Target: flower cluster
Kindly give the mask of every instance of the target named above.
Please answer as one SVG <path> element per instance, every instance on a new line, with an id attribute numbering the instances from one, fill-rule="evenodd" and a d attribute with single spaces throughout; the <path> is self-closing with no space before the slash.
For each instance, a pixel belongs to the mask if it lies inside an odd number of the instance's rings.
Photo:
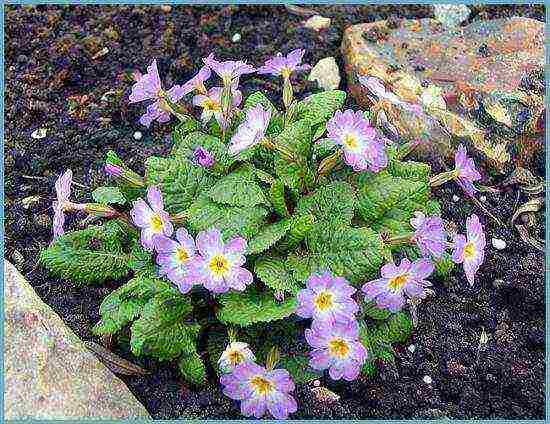
<path id="1" fill-rule="evenodd" d="M 213 293 L 222 293 L 232 289 L 242 291 L 248 285 L 252 283 L 253 277 L 251 272 L 242 267 L 246 260 L 244 255 L 247 245 L 246 240 L 238 235 L 234 237 L 226 243 L 223 242 L 221 232 L 215 228 L 205 231 L 199 232 L 195 241 L 184 228 L 177 229 L 175 241 L 169 238 L 173 232 L 173 226 L 169 215 L 164 209 L 162 195 L 156 186 L 149 186 L 147 193 L 148 203 L 140 198 L 134 202 L 130 215 L 135 225 L 141 229 L 141 245 L 148 250 L 155 250 L 158 254 L 156 259 L 161 268 L 161 273 L 177 285 L 182 293 L 188 292 L 194 284 L 200 284 Z"/>
<path id="2" fill-rule="evenodd" d="M 358 325 L 354 318 L 359 309 L 358 305 L 352 297 L 356 290 L 343 278 L 334 276 L 328 272 L 320 274 L 314 274 L 309 277 L 306 288 L 300 291 L 297 296 L 298 304 L 296 314 L 304 318 L 313 318 L 312 327 L 305 332 L 306 339 L 313 349 L 310 355 L 309 365 L 318 371 L 329 369 L 329 375 L 336 380 L 343 378 L 347 380 L 353 380 L 358 376 L 362 366 L 367 357 L 367 351 L 359 340 Z"/>

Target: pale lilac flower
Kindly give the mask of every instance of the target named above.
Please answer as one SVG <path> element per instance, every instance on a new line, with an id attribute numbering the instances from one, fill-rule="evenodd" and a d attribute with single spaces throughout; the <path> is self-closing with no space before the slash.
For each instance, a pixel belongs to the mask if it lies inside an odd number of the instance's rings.
<path id="1" fill-rule="evenodd" d="M 180 228 L 175 232 L 176 241 L 162 234 L 155 235 L 153 238 L 153 245 L 158 254 L 155 261 L 161 266 L 160 275 L 166 275 L 168 279 L 178 285 L 179 289 L 182 293 L 186 293 L 191 289 L 194 282 L 193 278 L 189 273 L 189 265 L 196 255 L 195 242 L 185 228 Z"/>
<path id="2" fill-rule="evenodd" d="M 204 64 L 217 74 L 224 82 L 224 85 L 229 85 L 238 81 L 241 75 L 252 73 L 256 71 L 254 67 L 242 61 L 219 61 L 215 59 L 213 54 L 210 54 L 207 58 L 203 59 Z"/>
<path id="3" fill-rule="evenodd" d="M 432 256 L 436 258 L 440 258 L 444 252 L 446 248 L 447 235 L 444 229 L 444 224 L 442 219 L 438 216 L 427 217 L 421 212 L 415 212 L 415 217 L 410 220 L 410 224 L 416 230 L 411 240 L 417 244 L 423 256 Z"/>
<path id="4" fill-rule="evenodd" d="M 369 89 L 370 92 L 380 99 L 384 99 L 397 106 L 403 109 L 413 113 L 417 115 L 423 115 L 423 111 L 421 106 L 419 104 L 415 104 L 402 101 L 399 97 L 392 92 L 391 91 L 387 91 L 382 81 L 376 77 L 368 76 L 359 76 L 358 79 L 360 83 L 364 86 Z"/>
<path id="5" fill-rule="evenodd" d="M 481 174 L 476 170 L 474 160 L 467 156 L 467 152 L 464 146 L 460 144 L 455 154 L 455 169 L 458 173 L 457 180 L 458 183 L 468 194 L 473 195 L 477 190 L 473 184 L 473 182 L 481 179 Z"/>
<path id="6" fill-rule="evenodd" d="M 133 207 L 130 213 L 131 218 L 135 225 L 141 228 L 141 243 L 143 247 L 152 250 L 154 247 L 153 236 L 160 235 L 171 236 L 173 232 L 173 227 L 168 213 L 164 211 L 163 199 L 160 190 L 155 186 L 150 186 L 147 191 L 147 196 L 148 204 L 141 198 L 133 202 Z"/>
<path id="7" fill-rule="evenodd" d="M 380 137 L 375 129 L 363 115 L 360 111 L 354 113 L 351 109 L 344 112 L 337 111 L 327 124 L 327 137 L 331 139 L 343 147 L 345 160 L 348 165 L 352 166 L 354 170 L 359 171 L 369 170 L 377 172 L 386 167 L 388 161 L 386 153 L 384 140 Z"/>
<path id="8" fill-rule="evenodd" d="M 209 168 L 213 166 L 215 162 L 214 157 L 210 151 L 201 146 L 197 146 L 193 151 L 193 155 L 195 163 L 199 164 L 201 166 Z"/>
<path id="9" fill-rule="evenodd" d="M 295 386 L 288 372 L 283 369 L 268 370 L 264 367 L 252 362 L 243 362 L 235 367 L 232 373 L 220 376 L 220 383 L 224 386 L 223 393 L 232 399 L 241 401 L 241 413 L 245 416 L 253 416 L 258 419 L 268 412 L 276 419 L 286 419 L 289 414 L 296 412 L 297 404 L 295 400 L 289 393 L 293 391 Z"/>
<path id="10" fill-rule="evenodd" d="M 229 152 L 233 155 L 237 154 L 243 150 L 259 143 L 265 136 L 266 131 L 270 121 L 271 113 L 269 109 L 265 110 L 261 104 L 257 104 L 256 106 L 248 110 L 245 121 L 239 125 L 237 130 L 231 139 L 229 147 Z"/>
<path id="11" fill-rule="evenodd" d="M 454 244 L 452 258 L 455 263 L 462 263 L 468 281 L 473 287 L 475 275 L 484 260 L 484 252 L 486 244 L 484 231 L 477 215 L 473 214 L 466 221 L 467 237 L 458 233 L 454 239 Z"/>
<path id="12" fill-rule="evenodd" d="M 290 52 L 286 57 L 279 53 L 267 60 L 263 66 L 258 69 L 258 74 L 270 74 L 274 76 L 281 76 L 284 78 L 289 78 L 292 72 L 307 70 L 311 68 L 311 66 L 307 64 L 300 65 L 304 54 L 305 50 L 301 49 L 297 49 Z"/>
<path id="13" fill-rule="evenodd" d="M 53 202 L 52 206 L 54 210 L 53 227 L 53 233 L 54 239 L 63 234 L 64 232 L 63 226 L 65 221 L 65 217 L 64 212 L 72 210 L 74 205 L 69 199 L 71 193 L 72 175 L 72 170 L 68 169 L 55 181 L 55 188 L 57 199 L 57 201 Z"/>
<path id="14" fill-rule="evenodd" d="M 185 83 L 182 87 L 182 92 L 185 94 L 195 91 L 203 94 L 207 91 L 204 85 L 205 81 L 209 79 L 211 75 L 211 69 L 207 66 L 203 66 L 195 76 Z"/>
<path id="15" fill-rule="evenodd" d="M 224 244 L 221 237 L 221 233 L 218 229 L 214 228 L 207 231 L 203 231 L 198 234 L 196 238 L 196 245 L 200 255 L 195 258 L 192 264 L 192 273 L 198 283 L 202 283 L 205 288 L 215 293 L 220 293 L 225 292 L 231 289 L 242 291 L 253 281 L 253 276 L 251 272 L 242 267 L 246 260 L 244 253 L 246 251 L 247 243 L 245 239 L 239 236 L 233 237 L 229 242 Z"/>
<path id="16" fill-rule="evenodd" d="M 137 76 L 137 81 L 132 88 L 129 98 L 130 103 L 134 103 L 149 100 L 154 100 L 154 102 L 148 105 L 146 113 L 140 118 L 140 123 L 149 127 L 153 120 L 158 120 L 159 124 L 170 121 L 170 108 L 165 99 L 166 96 L 170 101 L 174 103 L 180 100 L 186 94 L 181 86 L 176 85 L 166 92 L 163 90 L 158 71 L 157 63 L 154 59 L 152 63 L 147 69 L 147 74 Z"/>
<path id="17" fill-rule="evenodd" d="M 347 321 L 331 323 L 317 321 L 313 321 L 311 329 L 305 329 L 305 337 L 307 341 L 314 349 L 310 354 L 309 364 L 311 368 L 321 371 L 328 368 L 330 377 L 334 380 L 338 380 L 342 378 L 348 381 L 352 381 L 359 375 L 362 366 L 368 355 L 367 351 L 359 339 L 358 323 L 352 319 Z"/>
<path id="18" fill-rule="evenodd" d="M 307 288 L 300 291 L 297 295 L 298 304 L 296 314 L 304 318 L 312 318 L 316 320 L 328 321 L 330 323 L 336 321 L 347 320 L 353 317 L 359 309 L 358 305 L 351 297 L 356 291 L 343 277 L 334 277 L 329 271 L 322 274 L 314 274 L 309 277 L 307 281 Z"/>
<path id="19" fill-rule="evenodd" d="M 231 342 L 226 348 L 220 357 L 218 361 L 218 365 L 221 371 L 225 373 L 228 373 L 234 370 L 236 366 L 242 363 L 247 362 L 254 362 L 256 359 L 254 354 L 249 347 L 248 343 L 238 342 Z"/>
<path id="20" fill-rule="evenodd" d="M 221 100 L 222 88 L 218 87 L 214 87 L 209 90 L 207 94 L 198 94 L 193 97 L 193 105 L 200 107 L 203 109 L 201 116 L 201 121 L 205 126 L 213 116 L 222 128 L 226 128 L 228 123 L 226 114 L 222 109 Z M 236 84 L 233 84 L 231 90 L 232 102 L 229 114 L 236 108 L 239 106 L 242 100 L 242 93 L 237 88 Z"/>
<path id="21" fill-rule="evenodd" d="M 375 300 L 378 308 L 386 308 L 393 312 L 399 311 L 405 305 L 405 295 L 411 298 L 420 297 L 423 293 L 425 288 L 431 286 L 431 283 L 425 279 L 433 272 L 434 266 L 430 260 L 422 258 L 412 263 L 405 257 L 397 267 L 394 263 L 388 263 L 381 268 L 381 278 L 366 283 L 362 288 L 368 300 Z"/>

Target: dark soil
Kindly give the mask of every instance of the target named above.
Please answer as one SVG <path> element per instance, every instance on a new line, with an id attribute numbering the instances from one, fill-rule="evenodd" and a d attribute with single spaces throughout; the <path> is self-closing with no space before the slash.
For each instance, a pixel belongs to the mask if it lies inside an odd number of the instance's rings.
<path id="1" fill-rule="evenodd" d="M 144 158 L 168 151 L 170 125 L 142 128 L 137 121 L 144 107 L 128 106 L 129 72 L 137 68 L 142 70 L 156 57 L 167 85 L 186 80 L 200 65 L 200 59 L 212 51 L 226 58 L 244 58 L 256 65 L 272 53 L 302 47 L 307 50 L 305 60 L 313 64 L 324 56 L 338 56 L 342 29 L 351 24 L 393 17 L 427 17 L 432 13 L 428 6 L 311 6 L 333 19 L 332 27 L 319 33 L 302 27 L 302 17 L 290 13 L 284 7 L 162 7 L 58 6 L 6 6 L 6 77 L 5 154 L 6 256 L 26 276 L 38 293 L 82 339 L 92 339 L 91 328 L 99 318 L 98 309 L 101 300 L 121 282 L 95 287 L 81 287 L 52 277 L 36 263 L 37 255 L 51 240 L 51 207 L 54 179 L 67 168 L 72 168 L 76 181 L 86 187 L 74 186 L 76 200 L 86 200 L 89 192 L 103 181 L 102 166 L 106 150 L 113 149 L 134 168 L 142 171 Z M 310 386 L 297 387 L 296 394 L 300 408 L 293 418 L 410 418 L 414 417 L 499 418 L 542 418 L 544 414 L 545 337 L 544 318 L 544 254 L 524 243 L 512 227 L 499 227 L 451 185 L 434 192 L 443 205 L 443 216 L 463 231 L 466 216 L 475 211 L 485 224 L 489 244 L 487 258 L 472 289 L 458 268 L 447 280 L 434 283 L 436 295 L 420 305 L 419 325 L 408 345 L 398 347 L 396 366 L 383 368 L 377 378 L 361 379 L 345 385 L 322 381 L 342 397 L 335 404 L 318 399 Z M 197 392 L 184 387 L 174 367 L 146 360 L 141 362 L 154 371 L 150 376 L 123 379 L 154 418 L 174 419 L 184 417 L 239 418 L 238 405 L 221 394 L 217 384 Z M 486 193 L 485 205 L 506 224 L 517 206 L 528 199 L 516 186 L 496 194 Z M 544 6 L 478 6 L 471 20 L 518 15 L 544 20 Z M 274 90 L 273 80 L 252 78 L 242 80 L 245 94 L 257 89 Z M 506 249 L 499 251 L 489 245 L 493 235 L 507 241 Z M 46 138 L 33 139 L 30 134 L 39 127 L 48 129 Z M 490 338 L 484 349 L 478 349 L 482 327 Z M 313 89 L 301 81 L 297 85 L 298 97 Z M 540 213 L 536 237 L 543 238 L 544 226 Z M 233 44 L 230 37 L 238 31 L 243 40 Z M 93 58 L 105 46 L 109 51 L 105 56 Z M 132 136 L 138 129 L 144 136 L 137 142 Z M 73 216 L 68 227 L 78 228 L 78 222 Z M 432 384 L 425 384 L 423 376 L 431 376 Z M 542 175 L 544 162 L 535 171 Z"/>

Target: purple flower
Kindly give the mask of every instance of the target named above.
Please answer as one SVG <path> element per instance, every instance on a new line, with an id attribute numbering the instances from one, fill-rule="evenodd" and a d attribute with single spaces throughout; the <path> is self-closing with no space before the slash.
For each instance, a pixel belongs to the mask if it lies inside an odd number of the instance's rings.
<path id="1" fill-rule="evenodd" d="M 161 266 L 160 275 L 166 275 L 168 279 L 178 285 L 179 289 L 182 293 L 186 293 L 191 289 L 194 282 L 193 278 L 189 273 L 189 266 L 196 254 L 196 250 L 194 240 L 184 228 L 180 228 L 175 232 L 176 240 L 175 241 L 161 234 L 153 236 L 154 247 L 158 254 L 155 261 Z"/>
<path id="2" fill-rule="evenodd" d="M 452 258 L 455 263 L 462 263 L 468 281 L 473 287 L 475 275 L 484 260 L 484 251 L 486 244 L 485 235 L 481 224 L 477 215 L 473 214 L 466 220 L 467 236 L 459 234 L 455 235 Z"/>
<path id="3" fill-rule="evenodd" d="M 302 290 L 297 294 L 298 304 L 296 313 L 303 318 L 312 318 L 316 320 L 328 321 L 330 323 L 335 321 L 348 320 L 353 317 L 359 308 L 357 304 L 351 297 L 357 290 L 349 285 L 345 279 L 340 277 L 334 277 L 329 271 L 319 275 L 314 274 L 309 277 L 307 283 L 307 288 Z"/>
<path id="4" fill-rule="evenodd" d="M 410 220 L 410 224 L 416 230 L 412 239 L 412 241 L 416 242 L 423 256 L 428 256 L 430 255 L 436 258 L 440 258 L 445 251 L 447 238 L 443 225 L 443 220 L 438 216 L 425 217 L 425 215 L 421 212 L 415 212 L 415 217 Z"/>
<path id="5" fill-rule="evenodd" d="M 223 393 L 232 399 L 241 401 L 241 413 L 245 416 L 253 416 L 257 418 L 264 416 L 267 410 L 275 419 L 286 419 L 290 413 L 296 412 L 297 406 L 295 399 L 288 393 L 293 391 L 295 386 L 288 372 L 283 369 L 266 370 L 266 368 L 252 362 L 243 362 L 235 367 L 232 373 L 220 376 L 220 383 L 224 386 Z"/>
<path id="6" fill-rule="evenodd" d="M 431 286 L 431 283 L 425 279 L 433 272 L 434 267 L 431 261 L 423 258 L 411 263 L 408 259 L 404 258 L 398 267 L 393 263 L 388 263 L 381 268 L 381 278 L 368 282 L 361 288 L 368 300 L 375 300 L 378 308 L 386 308 L 393 312 L 399 311 L 405 305 L 405 294 L 409 297 L 420 297 L 423 293 L 425 287 Z"/>
<path id="7" fill-rule="evenodd" d="M 214 87 L 209 90 L 207 94 L 199 94 L 193 97 L 193 105 L 204 108 L 201 115 L 201 120 L 203 124 L 207 124 L 213 115 L 222 128 L 227 128 L 227 119 L 222 109 L 221 100 L 222 88 L 218 87 Z M 231 92 L 232 100 L 232 111 L 239 106 L 242 100 L 242 93 L 236 88 L 236 84 L 233 84 Z"/>
<path id="8" fill-rule="evenodd" d="M 337 111 L 327 124 L 327 136 L 338 144 L 343 146 L 345 161 L 357 171 L 372 170 L 370 171 L 377 172 L 387 166 L 387 159 L 384 141 L 379 136 L 377 132 L 370 124 L 360 111 L 354 113 L 351 109 L 344 112 Z"/>
<path id="9" fill-rule="evenodd" d="M 265 110 L 261 104 L 257 104 L 256 106 L 248 110 L 245 121 L 239 125 L 237 130 L 231 139 L 229 147 L 230 154 L 234 155 L 245 149 L 257 144 L 265 137 L 265 134 L 270 121 L 271 114 L 271 110 Z"/>
<path id="10" fill-rule="evenodd" d="M 113 177 L 117 177 L 118 178 L 122 176 L 124 172 L 122 168 L 120 166 L 110 163 L 106 163 L 104 167 L 104 171 L 109 175 Z"/>
<path id="11" fill-rule="evenodd" d="M 196 238 L 196 244 L 200 255 L 195 258 L 192 264 L 192 273 L 197 281 L 202 283 L 207 289 L 215 293 L 220 293 L 225 292 L 232 288 L 236 290 L 243 291 L 253 280 L 253 276 L 251 272 L 242 267 L 246 260 L 244 253 L 248 244 L 244 238 L 237 236 L 233 237 L 228 243 L 224 244 L 221 237 L 221 232 L 215 228 L 207 231 L 203 231 L 198 234 Z"/>
<path id="12" fill-rule="evenodd" d="M 467 152 L 464 146 L 460 144 L 455 155 L 455 169 L 458 173 L 457 180 L 458 183 L 468 194 L 473 195 L 477 191 L 473 183 L 473 182 L 481 179 L 481 174 L 476 170 L 474 160 L 467 156 Z"/>
<path id="13" fill-rule="evenodd" d="M 377 97 L 377 98 L 386 100 L 395 105 L 403 109 L 413 113 L 417 115 L 423 115 L 422 107 L 418 104 L 414 104 L 402 101 L 399 97 L 392 92 L 391 91 L 387 91 L 382 81 L 376 77 L 368 76 L 358 76 L 359 83 L 369 89 L 369 91 Z"/>
<path id="14" fill-rule="evenodd" d="M 274 76 L 281 76 L 288 79 L 293 71 L 298 71 L 307 70 L 311 68 L 309 64 L 300 65 L 304 54 L 305 50 L 301 49 L 297 49 L 290 52 L 286 57 L 279 53 L 267 60 L 263 66 L 258 69 L 258 74 L 270 74 Z"/>
<path id="15" fill-rule="evenodd" d="M 65 221 L 65 217 L 64 212 L 72 209 L 73 204 L 69 199 L 71 193 L 72 175 L 72 170 L 68 169 L 55 181 L 55 188 L 57 199 L 57 201 L 53 202 L 52 206 L 54 210 L 53 227 L 53 233 L 54 239 L 63 234 L 64 232 L 63 226 Z"/>
<path id="16" fill-rule="evenodd" d="M 322 371 L 328 368 L 330 377 L 334 380 L 338 380 L 342 378 L 348 381 L 354 380 L 359 374 L 362 366 L 368 355 L 367 351 L 359 340 L 358 327 L 357 321 L 349 320 L 344 322 L 337 322 L 330 324 L 325 322 L 313 321 L 311 329 L 305 329 L 305 337 L 307 341 L 314 349 L 310 354 L 309 365 L 314 369 Z"/>
<path id="17" fill-rule="evenodd" d="M 181 86 L 176 85 L 166 92 L 162 88 L 156 60 L 153 60 L 152 64 L 147 69 L 147 74 L 137 76 L 137 81 L 132 88 L 129 98 L 130 103 L 134 103 L 149 100 L 154 100 L 154 102 L 148 105 L 146 113 L 140 118 L 140 123 L 149 127 L 153 120 L 158 120 L 159 123 L 169 122 L 171 109 L 165 99 L 167 97 L 170 101 L 174 103 L 180 100 L 186 94 Z"/>
<path id="18" fill-rule="evenodd" d="M 209 168 L 213 166 L 215 162 L 214 156 L 206 149 L 201 146 L 194 148 L 193 154 L 195 162 L 199 164 L 201 166 Z"/>
<path id="19" fill-rule="evenodd" d="M 211 75 L 211 69 L 207 66 L 203 66 L 196 75 L 187 82 L 182 86 L 182 90 L 185 95 L 193 91 L 196 91 L 202 94 L 206 93 L 206 89 L 204 85 L 204 82 L 209 79 Z"/>
<path id="20" fill-rule="evenodd" d="M 253 362 L 256 360 L 255 356 L 249 347 L 248 343 L 238 342 L 233 341 L 229 344 L 224 351 L 220 357 L 218 361 L 218 365 L 221 371 L 225 373 L 228 373 L 234 370 L 235 367 L 241 363 L 246 362 Z"/>
<path id="21" fill-rule="evenodd" d="M 149 205 L 141 198 L 133 202 L 133 207 L 130 213 L 131 218 L 135 225 L 141 228 L 141 243 L 144 248 L 152 250 L 154 247 L 153 236 L 160 235 L 171 236 L 173 232 L 173 227 L 168 213 L 163 210 L 163 199 L 160 190 L 155 186 L 150 186 L 147 191 L 147 198 Z"/>
<path id="22" fill-rule="evenodd" d="M 202 61 L 223 80 L 225 85 L 229 85 L 238 81 L 241 75 L 247 74 L 255 72 L 255 68 L 243 61 L 224 61 L 220 62 L 215 59 L 213 54 L 211 54 Z"/>

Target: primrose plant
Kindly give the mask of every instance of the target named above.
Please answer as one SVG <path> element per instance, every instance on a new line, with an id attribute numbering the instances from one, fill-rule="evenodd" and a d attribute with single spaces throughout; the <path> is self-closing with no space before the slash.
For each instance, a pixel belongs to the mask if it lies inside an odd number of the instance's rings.
<path id="1" fill-rule="evenodd" d="M 190 81 L 164 90 L 155 60 L 143 75 L 136 74 L 129 102 L 146 102 L 146 111 L 139 121 L 145 126 L 177 120 L 172 136 L 173 148 L 168 156 L 147 158 L 143 176 L 131 169 L 112 151 L 108 152 L 104 170 L 113 183 L 93 190 L 94 203 L 77 204 L 70 200 L 72 175 L 69 169 L 56 182 L 54 240 L 41 254 L 40 261 L 55 274 L 84 285 L 116 280 L 120 285 L 103 300 L 95 333 L 128 344 L 132 354 L 176 362 L 183 378 L 190 384 L 202 385 L 217 372 L 224 394 L 238 401 L 244 416 L 286 418 L 299 408 L 292 394 L 296 384 L 319 378 L 326 369 L 331 379 L 348 381 L 375 373 L 379 363 L 393 360 L 393 344 L 407 340 L 413 326 L 409 310 L 428 294 L 433 274 L 445 276 L 455 263 L 462 264 L 470 285 L 484 259 L 485 240 L 482 225 L 475 214 L 466 220 L 467 235 L 447 234 L 438 202 L 431 198 L 431 187 L 453 180 L 472 193 L 479 175 L 463 147 L 458 149 L 455 169 L 432 177 L 429 165 L 404 159 L 410 147 L 385 138 L 369 118 L 369 112 L 342 110 L 346 93 L 334 90 L 314 94 L 302 100 L 295 99 L 291 81 L 308 66 L 301 63 L 304 52 L 300 50 L 268 59 L 257 72 L 279 78 L 283 92 L 282 112 L 260 91 L 243 98 L 238 80 L 258 70 L 243 61 L 218 61 L 212 54 L 204 59 L 204 65 Z M 76 231 L 63 232 L 66 213 L 85 213 L 102 222 Z M 374 87 L 388 97 L 383 85 Z M 218 83 L 207 90 L 206 81 Z"/>

